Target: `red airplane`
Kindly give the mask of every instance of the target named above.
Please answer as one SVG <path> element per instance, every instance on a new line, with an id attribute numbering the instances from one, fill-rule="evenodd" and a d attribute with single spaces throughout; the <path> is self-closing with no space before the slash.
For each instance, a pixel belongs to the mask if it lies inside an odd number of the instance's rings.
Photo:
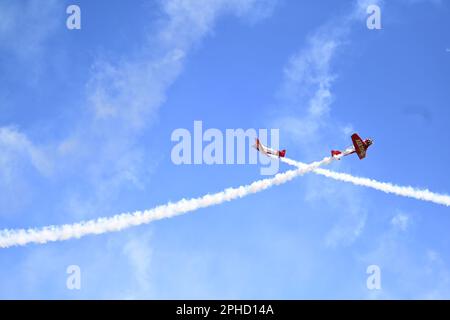
<path id="1" fill-rule="evenodd" d="M 372 139 L 368 139 L 362 140 L 357 133 L 354 133 L 351 137 L 353 144 L 353 146 L 349 147 L 343 151 L 333 150 L 332 149 L 331 154 L 334 158 L 334 156 L 340 156 L 338 155 L 346 156 L 350 154 L 356 153 L 361 160 L 365 158 L 367 149 L 373 144 L 373 140 Z"/>
<path id="2" fill-rule="evenodd" d="M 260 139 L 256 138 L 256 142 L 254 146 L 256 149 L 266 155 L 271 155 L 279 157 L 285 157 L 286 151 L 287 150 L 275 150 L 263 145 L 259 140 Z"/>

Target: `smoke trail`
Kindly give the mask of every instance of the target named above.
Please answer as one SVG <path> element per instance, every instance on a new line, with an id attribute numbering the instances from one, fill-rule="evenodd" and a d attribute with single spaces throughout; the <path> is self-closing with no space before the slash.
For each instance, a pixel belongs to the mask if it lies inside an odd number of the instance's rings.
<path id="1" fill-rule="evenodd" d="M 322 175 L 326 177 L 345 182 L 349 182 L 356 185 L 374 189 L 388 193 L 406 197 L 414 198 L 419 200 L 432 202 L 441 205 L 450 206 L 450 196 L 443 194 L 434 193 L 426 189 L 424 190 L 418 189 L 408 186 L 400 186 L 389 183 L 376 181 L 376 180 L 360 177 L 353 176 L 349 174 L 334 172 L 326 169 L 318 168 L 311 170 L 317 174 Z M 299 168 L 303 168 L 308 165 L 291 159 L 281 158 L 283 162 Z"/>
<path id="2" fill-rule="evenodd" d="M 183 199 L 177 202 L 159 206 L 145 211 L 137 211 L 133 213 L 125 213 L 106 218 L 101 218 L 79 223 L 28 229 L 4 230 L 0 231 L 0 248 L 5 248 L 33 243 L 44 243 L 58 241 L 62 241 L 74 238 L 80 238 L 87 235 L 94 234 L 101 234 L 109 232 L 119 231 L 131 227 L 149 223 L 153 221 L 172 217 L 203 208 L 219 204 L 265 190 L 271 186 L 283 184 L 298 176 L 315 169 L 322 165 L 332 162 L 335 158 L 327 157 L 322 160 L 307 165 L 303 164 L 299 168 L 275 175 L 274 177 L 260 180 L 247 185 L 234 188 L 229 188 L 214 194 L 207 194 L 201 197 L 187 200 Z"/>

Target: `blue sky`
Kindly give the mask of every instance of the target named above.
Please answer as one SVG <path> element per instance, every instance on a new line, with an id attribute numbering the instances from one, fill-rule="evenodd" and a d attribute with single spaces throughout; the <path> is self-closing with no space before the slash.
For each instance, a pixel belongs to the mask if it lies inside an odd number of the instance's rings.
<path id="1" fill-rule="evenodd" d="M 205 128 L 280 128 L 280 143 L 291 158 L 306 162 L 324 158 L 330 149 L 348 146 L 353 130 L 376 141 L 363 162 L 352 156 L 331 165 L 330 169 L 447 194 L 450 189 L 447 166 L 450 156 L 444 140 L 450 136 L 448 125 L 450 93 L 450 8 L 447 2 L 427 0 L 357 1 L 222 0 L 212 1 L 118 1 L 23 1 L 1 0 L 0 13 L 0 229 L 23 228 L 69 223 L 137 210 L 242 185 L 261 178 L 258 165 L 174 165 L 171 160 L 171 133 L 178 128 L 192 129 L 194 120 L 202 120 Z M 126 299 L 203 298 L 323 298 L 392 299 L 407 298 L 450 298 L 449 212 L 446 207 L 390 195 L 309 174 L 284 185 L 239 200 L 120 232 L 42 245 L 31 245 L 0 250 L 0 298 Z M 372 3 L 381 7 L 382 30 L 367 29 L 365 8 Z M 66 29 L 66 7 L 76 3 L 81 9 L 82 30 Z M 67 266 L 78 265 L 81 270 L 81 290 L 67 290 Z M 380 266 L 382 290 L 367 290 L 367 266 Z"/>

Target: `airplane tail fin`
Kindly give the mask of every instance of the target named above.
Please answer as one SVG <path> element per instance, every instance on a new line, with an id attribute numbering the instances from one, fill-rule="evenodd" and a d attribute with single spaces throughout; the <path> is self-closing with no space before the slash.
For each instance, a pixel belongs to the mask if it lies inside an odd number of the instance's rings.
<path id="1" fill-rule="evenodd" d="M 279 151 L 279 157 L 285 157 L 286 151 L 287 150 L 283 150 Z"/>
<path id="2" fill-rule="evenodd" d="M 331 150 L 331 155 L 332 157 L 342 154 L 342 152 L 337 150 Z"/>
<path id="3" fill-rule="evenodd" d="M 256 138 L 255 140 L 255 144 L 252 146 L 259 151 L 259 144 L 260 146 L 259 138 Z"/>

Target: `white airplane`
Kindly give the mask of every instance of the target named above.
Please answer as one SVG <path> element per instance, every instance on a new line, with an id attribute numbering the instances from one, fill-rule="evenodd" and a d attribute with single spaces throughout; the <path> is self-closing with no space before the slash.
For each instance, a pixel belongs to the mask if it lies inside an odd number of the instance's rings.
<path id="1" fill-rule="evenodd" d="M 259 140 L 260 139 L 256 138 L 256 142 L 254 146 L 257 150 L 266 155 L 271 155 L 279 157 L 285 157 L 286 151 L 287 150 L 275 150 L 263 145 Z"/>

